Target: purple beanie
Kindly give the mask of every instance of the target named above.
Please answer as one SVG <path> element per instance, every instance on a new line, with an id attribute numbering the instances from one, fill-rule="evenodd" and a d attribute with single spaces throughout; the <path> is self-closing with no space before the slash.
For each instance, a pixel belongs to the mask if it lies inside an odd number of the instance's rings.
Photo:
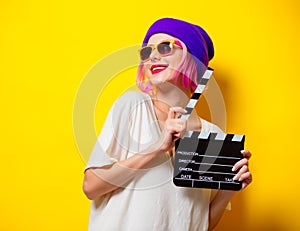
<path id="1" fill-rule="evenodd" d="M 147 44 L 149 39 L 153 34 L 162 33 L 168 34 L 181 40 L 186 46 L 189 52 L 189 53 L 193 55 L 196 62 L 199 66 L 199 61 L 207 67 L 209 60 L 213 59 L 214 53 L 214 49 L 212 41 L 207 33 L 200 27 L 196 25 L 180 20 L 172 18 L 162 18 L 153 23 L 149 29 L 143 41 L 143 47 Z"/>

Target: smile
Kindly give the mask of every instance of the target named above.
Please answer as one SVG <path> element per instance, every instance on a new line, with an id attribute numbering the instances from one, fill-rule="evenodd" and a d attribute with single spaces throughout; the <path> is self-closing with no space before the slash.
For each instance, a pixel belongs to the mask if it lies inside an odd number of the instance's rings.
<path id="1" fill-rule="evenodd" d="M 168 66 L 167 64 L 155 64 L 157 65 L 152 65 L 150 69 L 150 70 L 152 74 L 156 74 L 166 69 Z"/>

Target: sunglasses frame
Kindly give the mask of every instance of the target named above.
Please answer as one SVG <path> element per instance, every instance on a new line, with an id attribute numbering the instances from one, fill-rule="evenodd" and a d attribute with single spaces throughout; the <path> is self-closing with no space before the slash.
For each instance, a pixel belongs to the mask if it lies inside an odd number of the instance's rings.
<path id="1" fill-rule="evenodd" d="M 164 40 L 156 44 L 152 45 L 148 45 L 143 47 L 138 50 L 139 51 L 140 59 L 141 62 L 146 62 L 151 59 L 150 58 L 150 57 L 154 49 L 155 50 L 156 48 L 157 53 L 162 57 L 168 56 L 172 54 L 173 53 L 174 45 L 176 45 L 181 48 L 182 48 L 182 46 L 179 40 L 171 39 L 167 40 Z M 157 47 L 166 42 L 170 42 L 170 48 L 171 48 L 170 52 L 165 54 L 161 54 L 157 48 Z M 151 48 L 151 52 L 148 58 L 144 60 L 141 59 L 141 51 L 146 48 Z"/>

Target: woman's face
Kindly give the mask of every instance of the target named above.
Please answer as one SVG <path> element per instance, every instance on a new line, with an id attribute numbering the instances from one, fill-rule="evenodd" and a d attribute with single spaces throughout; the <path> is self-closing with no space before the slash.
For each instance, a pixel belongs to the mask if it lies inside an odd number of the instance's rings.
<path id="1" fill-rule="evenodd" d="M 150 55 L 150 59 L 144 63 L 145 74 L 153 85 L 158 85 L 162 83 L 171 82 L 175 71 L 178 67 L 181 61 L 183 52 L 182 48 L 174 44 L 173 52 L 168 56 L 160 56 L 160 55 L 155 48 Z M 160 34 L 155 34 L 151 36 L 148 42 L 148 45 L 154 45 L 159 43 L 164 40 L 175 39 L 175 38 L 167 34 L 159 33 Z"/>

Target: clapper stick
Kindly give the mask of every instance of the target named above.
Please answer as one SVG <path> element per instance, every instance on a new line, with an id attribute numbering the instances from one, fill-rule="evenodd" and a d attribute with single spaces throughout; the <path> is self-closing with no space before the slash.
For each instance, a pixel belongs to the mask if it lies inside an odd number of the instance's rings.
<path id="1" fill-rule="evenodd" d="M 185 109 L 187 112 L 187 113 L 181 116 L 181 118 L 187 120 L 189 117 L 191 113 L 199 99 L 205 88 L 205 87 L 213 72 L 213 69 L 209 68 L 205 71 L 205 72 L 200 81 L 196 89 L 188 103 Z"/>
<path id="2" fill-rule="evenodd" d="M 212 133 L 207 132 L 187 131 L 182 139 L 177 140 L 175 144 L 174 173 L 173 181 L 176 186 L 185 187 L 207 188 L 229 190 L 240 190 L 242 186 L 242 182 L 236 181 L 232 179 L 238 170 L 232 173 L 232 168 L 235 163 L 243 158 L 242 154 L 240 152 L 244 147 L 245 136 L 236 134 Z M 185 108 L 187 113 L 181 116 L 181 118 L 187 120 L 203 92 L 208 81 L 212 75 L 214 69 L 208 68 L 201 79 L 194 93 Z"/>

